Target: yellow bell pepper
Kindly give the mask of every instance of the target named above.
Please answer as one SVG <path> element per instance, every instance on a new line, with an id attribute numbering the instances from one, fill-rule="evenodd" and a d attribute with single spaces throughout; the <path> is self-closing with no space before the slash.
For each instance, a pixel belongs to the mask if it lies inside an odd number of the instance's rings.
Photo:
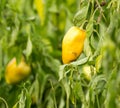
<path id="1" fill-rule="evenodd" d="M 71 27 L 65 35 L 62 42 L 62 60 L 64 64 L 69 63 L 74 60 L 76 60 L 81 53 L 83 49 L 84 45 L 84 41 L 86 36 L 86 32 L 85 31 L 80 29 L 80 28 L 74 26 L 72 27 Z"/>
<path id="2" fill-rule="evenodd" d="M 22 58 L 20 62 L 17 64 L 16 58 L 13 58 L 8 64 L 6 68 L 5 77 L 6 81 L 8 84 L 12 84 L 20 82 L 22 80 L 30 74 L 31 69 L 29 65 L 25 63 L 24 59 Z"/>

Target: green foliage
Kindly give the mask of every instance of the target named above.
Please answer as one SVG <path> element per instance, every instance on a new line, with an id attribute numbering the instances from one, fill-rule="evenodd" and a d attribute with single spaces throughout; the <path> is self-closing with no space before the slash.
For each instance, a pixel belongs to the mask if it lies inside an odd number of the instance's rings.
<path id="1" fill-rule="evenodd" d="M 44 14 L 38 15 L 38 13 L 34 0 L 0 0 L 0 108 L 120 108 L 120 59 L 120 19 L 119 15 L 120 11 L 120 0 L 41 0 L 44 4 L 43 9 Z M 84 48 L 83 52 L 76 61 L 70 62 L 72 63 L 62 65 L 61 56 L 61 45 L 62 39 L 66 31 L 73 25 L 79 26 L 81 28 L 85 29 L 87 34 L 86 39 L 84 44 Z M 17 84 L 13 85 L 8 85 L 5 80 L 6 64 L 14 57 L 16 57 L 18 62 L 23 55 L 27 63 L 31 65 L 32 70 L 31 74 L 24 80 Z M 89 73 L 88 77 L 91 79 L 90 80 L 86 79 L 83 69 L 86 65 L 90 67 L 85 71 Z M 43 20 L 41 15 L 45 15 Z"/>

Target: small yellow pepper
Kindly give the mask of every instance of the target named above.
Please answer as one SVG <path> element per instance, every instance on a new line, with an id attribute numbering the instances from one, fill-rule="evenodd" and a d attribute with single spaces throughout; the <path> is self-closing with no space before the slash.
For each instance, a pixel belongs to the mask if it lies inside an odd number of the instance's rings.
<path id="1" fill-rule="evenodd" d="M 27 64 L 26 65 L 25 61 L 23 57 L 20 62 L 17 64 L 16 58 L 13 58 L 8 64 L 6 68 L 5 77 L 7 83 L 10 84 L 18 83 L 19 82 L 29 75 L 29 74 L 31 70 L 30 66 Z"/>

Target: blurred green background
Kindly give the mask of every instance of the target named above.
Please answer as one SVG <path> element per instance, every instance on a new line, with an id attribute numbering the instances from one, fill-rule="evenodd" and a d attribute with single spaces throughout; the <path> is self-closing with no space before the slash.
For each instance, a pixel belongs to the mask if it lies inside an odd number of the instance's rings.
<path id="1" fill-rule="evenodd" d="M 120 0 L 0 0 L 0 108 L 120 108 L 120 19 L 119 15 L 120 11 Z M 84 44 L 84 48 L 83 52 L 76 61 L 63 65 L 61 58 L 61 50 L 62 41 L 63 37 L 69 28 L 73 25 L 85 29 L 87 34 L 86 39 Z M 11 85 L 6 83 L 5 78 L 5 74 L 6 66 L 10 60 L 16 56 L 18 63 L 23 54 L 24 55 L 27 63 L 31 64 L 32 71 L 30 75 L 24 80 L 17 84 Z"/>

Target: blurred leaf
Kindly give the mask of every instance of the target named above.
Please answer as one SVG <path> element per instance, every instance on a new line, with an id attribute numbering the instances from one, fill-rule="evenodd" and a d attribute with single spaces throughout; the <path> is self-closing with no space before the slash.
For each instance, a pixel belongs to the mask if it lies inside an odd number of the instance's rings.
<path id="1" fill-rule="evenodd" d="M 89 38 L 86 38 L 84 44 L 84 52 L 87 57 L 92 55 L 92 51 L 90 45 Z"/>
<path id="2" fill-rule="evenodd" d="M 19 108 L 30 108 L 31 104 L 31 101 L 30 96 L 27 90 L 25 89 L 24 88 L 21 92 L 20 96 L 19 94 L 19 99 L 18 104 Z M 15 107 L 17 104 L 14 106 Z"/>
<path id="3" fill-rule="evenodd" d="M 86 57 L 84 58 L 79 60 L 79 59 L 76 61 L 69 63 L 73 65 L 78 65 L 76 66 L 81 65 L 87 62 L 89 58 L 90 57 Z"/>
<path id="4" fill-rule="evenodd" d="M 30 89 L 31 99 L 32 97 L 32 103 L 37 103 L 39 98 L 39 89 L 40 89 L 38 80 L 36 79 L 32 85 Z"/>
<path id="5" fill-rule="evenodd" d="M 69 108 L 69 101 L 70 93 L 71 93 L 69 84 L 65 78 L 62 82 L 63 85 L 66 93 L 66 108 Z"/>
<path id="6" fill-rule="evenodd" d="M 0 67 L 2 70 L 2 65 L 3 59 L 2 56 L 3 58 L 2 52 L 3 54 L 1 44 L 0 42 Z M 1 73 L 0 75 L 0 80 L 1 78 Z"/>
<path id="7" fill-rule="evenodd" d="M 96 71 L 99 72 L 100 67 L 101 69 L 102 61 L 102 55 L 99 55 L 96 59 L 95 68 L 96 66 Z"/>
<path id="8" fill-rule="evenodd" d="M 28 58 L 32 52 L 32 43 L 29 35 L 28 38 L 26 49 L 24 52 L 25 53 Z"/>
<path id="9" fill-rule="evenodd" d="M 64 69 L 66 65 L 61 65 L 59 68 L 59 82 L 62 78 L 63 80 L 64 74 Z"/>
<path id="10" fill-rule="evenodd" d="M 25 104 L 26 96 L 23 95 L 25 95 L 24 92 L 25 94 L 24 89 L 19 96 L 20 97 L 19 102 L 19 108 L 25 108 Z"/>
<path id="11" fill-rule="evenodd" d="M 56 72 L 60 69 L 58 69 L 60 65 L 60 63 L 57 59 L 53 59 L 53 58 L 49 56 L 45 58 L 46 67 L 47 66 L 54 72 Z"/>
<path id="12" fill-rule="evenodd" d="M 63 108 L 65 105 L 64 99 L 61 97 L 60 103 L 58 108 Z"/>
<path id="13" fill-rule="evenodd" d="M 81 25 L 85 23 L 85 22 L 88 9 L 88 5 L 85 6 L 78 11 L 74 17 L 73 21 L 76 26 L 83 26 Z"/>
<path id="14" fill-rule="evenodd" d="M 26 100 L 25 104 L 26 106 L 24 107 L 29 108 L 31 107 L 31 97 L 29 93 L 27 91 L 26 94 Z"/>
<path id="15" fill-rule="evenodd" d="M 70 6 L 74 4 L 76 2 L 72 0 L 67 0 L 67 4 Z"/>
<path id="16" fill-rule="evenodd" d="M 54 0 L 52 2 L 52 4 L 49 9 L 49 12 L 54 13 L 58 13 L 59 11 L 57 5 L 56 1 L 57 2 L 58 1 Z"/>
<path id="17" fill-rule="evenodd" d="M 60 24 L 59 22 L 59 29 L 62 31 L 64 31 L 66 23 L 66 13 L 64 9 L 61 9 L 59 20 Z"/>
<path id="18" fill-rule="evenodd" d="M 88 22 L 87 26 L 86 27 L 87 32 L 86 30 L 87 34 L 88 39 L 92 34 L 94 29 L 94 27 L 93 29 L 94 19 L 93 20 L 94 16 L 92 16 Z"/>
<path id="19" fill-rule="evenodd" d="M 82 87 L 81 83 L 80 82 L 76 82 L 74 86 L 74 89 L 73 90 L 76 98 L 79 98 L 86 107 L 85 97 Z"/>
<path id="20" fill-rule="evenodd" d="M 117 81 L 117 76 L 119 78 L 120 77 L 119 74 L 120 71 L 117 72 L 117 68 L 119 67 L 115 67 L 110 75 L 107 85 L 107 89 L 108 89 L 106 101 L 105 106 L 106 108 L 110 108 L 117 107 L 116 100 L 118 93 L 118 91 L 120 87 L 117 87 L 120 82 L 120 81 Z"/>

